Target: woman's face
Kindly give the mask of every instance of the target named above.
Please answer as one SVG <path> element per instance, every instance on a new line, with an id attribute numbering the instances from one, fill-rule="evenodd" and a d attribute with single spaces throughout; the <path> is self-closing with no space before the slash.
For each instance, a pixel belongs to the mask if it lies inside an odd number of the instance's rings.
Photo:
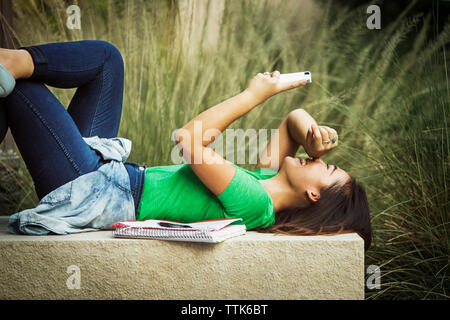
<path id="1" fill-rule="evenodd" d="M 320 191 L 320 189 L 328 187 L 337 182 L 341 182 L 343 184 L 350 179 L 350 176 L 343 170 L 334 165 L 328 165 L 318 158 L 314 159 L 303 159 L 286 156 L 279 171 L 284 170 L 289 183 L 293 188 L 294 190 L 298 190 L 299 194 L 304 194 L 305 191 L 312 190 Z"/>

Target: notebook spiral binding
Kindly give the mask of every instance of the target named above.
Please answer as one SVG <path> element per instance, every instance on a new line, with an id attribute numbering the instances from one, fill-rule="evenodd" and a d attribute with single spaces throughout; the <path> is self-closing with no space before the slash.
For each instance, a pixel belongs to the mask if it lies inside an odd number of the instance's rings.
<path id="1" fill-rule="evenodd" d="M 114 236 L 121 237 L 139 237 L 144 238 L 163 239 L 172 239 L 176 238 L 181 239 L 211 239 L 211 237 L 208 230 L 168 230 L 148 228 L 125 227 L 121 228 L 116 228 L 113 232 Z"/>

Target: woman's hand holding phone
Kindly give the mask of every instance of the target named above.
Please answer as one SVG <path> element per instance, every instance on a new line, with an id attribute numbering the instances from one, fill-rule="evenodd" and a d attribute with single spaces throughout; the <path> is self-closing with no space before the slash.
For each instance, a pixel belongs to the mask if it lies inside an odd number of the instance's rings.
<path id="1" fill-rule="evenodd" d="M 245 91 L 251 95 L 256 103 L 259 104 L 278 93 L 303 86 L 309 82 L 311 82 L 311 72 L 305 72 L 290 74 L 285 74 L 284 79 L 280 80 L 280 72 L 277 70 L 273 72 L 258 73 L 250 82 Z M 319 126 L 315 124 L 310 126 L 305 138 L 299 140 L 303 140 L 304 148 L 309 156 L 315 158 L 320 158 L 338 145 L 338 135 L 335 129 L 325 126 Z M 295 80 L 295 77 L 301 77 L 305 76 L 310 80 Z"/>
<path id="2" fill-rule="evenodd" d="M 251 94 L 258 103 L 262 103 L 269 98 L 281 92 L 303 86 L 307 84 L 307 80 L 301 80 L 293 82 L 287 83 L 282 83 L 280 80 L 280 72 L 277 70 L 273 72 L 258 73 L 250 82 L 245 91 Z"/>

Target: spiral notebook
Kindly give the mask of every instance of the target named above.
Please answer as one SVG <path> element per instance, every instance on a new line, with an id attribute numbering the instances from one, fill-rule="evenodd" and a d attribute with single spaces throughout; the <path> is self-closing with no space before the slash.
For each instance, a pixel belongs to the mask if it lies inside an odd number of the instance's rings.
<path id="1" fill-rule="evenodd" d="M 230 224 L 236 221 L 242 221 L 241 217 L 234 219 L 217 219 L 201 221 L 193 223 L 184 223 L 162 220 L 149 220 L 139 221 L 131 220 L 115 223 L 111 226 L 115 229 L 112 236 L 126 238 L 139 238 L 163 240 L 182 241 L 198 242 L 217 243 L 229 238 L 245 234 L 246 228 L 245 224 L 235 225 Z"/>

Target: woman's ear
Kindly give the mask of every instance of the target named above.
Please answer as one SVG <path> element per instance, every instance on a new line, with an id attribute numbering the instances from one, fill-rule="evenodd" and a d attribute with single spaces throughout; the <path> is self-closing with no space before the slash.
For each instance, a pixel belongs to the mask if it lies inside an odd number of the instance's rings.
<path id="1" fill-rule="evenodd" d="M 306 195 L 309 200 L 314 203 L 318 201 L 320 198 L 320 193 L 316 190 L 312 189 L 308 189 L 306 192 Z"/>

